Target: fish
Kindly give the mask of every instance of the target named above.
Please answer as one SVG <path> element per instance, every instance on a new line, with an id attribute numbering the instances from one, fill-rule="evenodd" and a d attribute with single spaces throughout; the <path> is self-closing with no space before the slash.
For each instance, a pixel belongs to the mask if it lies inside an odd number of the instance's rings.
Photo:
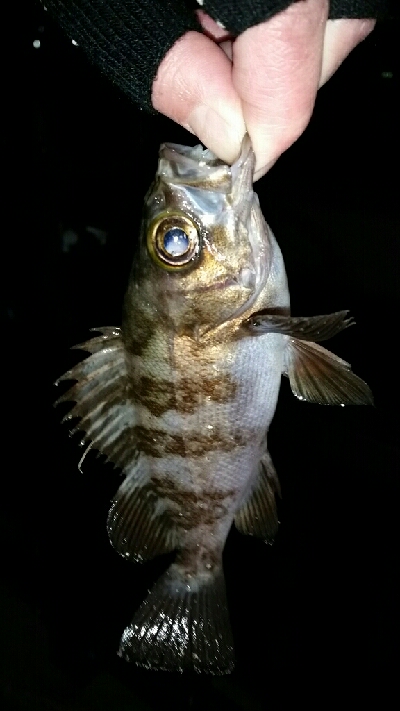
<path id="1" fill-rule="evenodd" d="M 232 524 L 242 533 L 272 543 L 278 529 L 276 497 L 280 495 L 280 484 L 267 447 L 268 430 L 276 407 L 282 376 L 287 376 L 294 395 L 302 401 L 332 405 L 373 404 L 372 394 L 367 384 L 353 373 L 349 364 L 319 344 L 354 324 L 347 311 L 308 317 L 291 317 L 288 284 L 281 250 L 264 218 L 253 185 L 255 157 L 248 135 L 244 137 L 239 158 L 229 167 L 208 149 L 166 143 L 161 145 L 156 177 L 145 198 L 138 255 L 134 260 L 124 302 L 121 326 L 92 329 L 98 334 L 76 347 L 90 354 L 58 380 L 76 381 L 56 402 L 75 402 L 65 420 L 79 419 L 75 429 L 84 433 L 82 442 L 105 455 L 106 459 L 122 470 L 124 478 L 112 502 L 106 526 L 112 546 L 129 562 L 143 562 L 171 552 L 174 560 L 156 582 L 122 634 L 119 656 L 147 669 L 229 674 L 234 666 L 234 645 L 227 604 L 222 558 L 225 543 Z"/>

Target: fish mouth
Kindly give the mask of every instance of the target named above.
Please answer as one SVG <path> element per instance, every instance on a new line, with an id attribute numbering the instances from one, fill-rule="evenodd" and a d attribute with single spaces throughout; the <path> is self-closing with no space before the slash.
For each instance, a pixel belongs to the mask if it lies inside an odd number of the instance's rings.
<path id="1" fill-rule="evenodd" d="M 165 143 L 160 146 L 158 174 L 166 184 L 171 184 L 195 187 L 200 184 L 206 183 L 211 188 L 217 184 L 229 192 L 231 185 L 231 169 L 211 151 L 200 145 L 189 147 L 177 144 Z"/>

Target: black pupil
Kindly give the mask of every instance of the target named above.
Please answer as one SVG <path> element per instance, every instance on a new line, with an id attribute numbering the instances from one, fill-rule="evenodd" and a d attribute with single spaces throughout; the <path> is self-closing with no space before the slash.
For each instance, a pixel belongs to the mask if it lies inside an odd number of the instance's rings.
<path id="1" fill-rule="evenodd" d="M 183 229 L 178 227 L 173 227 L 164 234 L 163 243 L 165 252 L 172 257 L 178 257 L 183 255 L 187 252 L 190 245 L 189 237 Z"/>

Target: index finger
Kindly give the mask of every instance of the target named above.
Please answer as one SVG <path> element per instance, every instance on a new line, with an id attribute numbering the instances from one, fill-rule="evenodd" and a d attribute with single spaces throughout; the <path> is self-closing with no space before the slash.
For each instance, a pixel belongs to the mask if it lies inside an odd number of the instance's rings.
<path id="1" fill-rule="evenodd" d="M 233 44 L 233 84 L 242 102 L 243 115 L 257 158 L 255 179 L 261 177 L 275 161 L 302 133 L 310 120 L 320 79 L 325 26 L 328 14 L 328 0 L 306 0 L 295 4 L 261 24 L 250 28 L 237 38 Z"/>

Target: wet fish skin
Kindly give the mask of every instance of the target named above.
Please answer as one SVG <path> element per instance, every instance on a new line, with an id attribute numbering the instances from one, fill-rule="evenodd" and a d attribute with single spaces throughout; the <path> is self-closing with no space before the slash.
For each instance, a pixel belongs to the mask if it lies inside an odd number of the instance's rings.
<path id="1" fill-rule="evenodd" d="M 275 499 L 280 487 L 267 447 L 266 435 L 276 407 L 282 374 L 287 374 L 296 397 L 326 404 L 371 403 L 369 387 L 352 373 L 347 363 L 315 343 L 352 325 L 345 311 L 323 317 L 291 318 L 287 281 L 281 251 L 263 217 L 252 184 L 255 157 L 247 136 L 237 163 L 229 168 L 207 151 L 168 144 L 161 146 L 157 178 L 146 196 L 139 257 L 133 265 L 123 310 L 122 329 L 97 329 L 101 335 L 80 346 L 92 354 L 63 377 L 78 381 L 60 400 L 76 401 L 70 417 L 79 417 L 85 440 L 123 470 L 125 477 L 112 504 L 107 523 L 111 543 L 127 560 L 146 560 L 176 549 L 176 560 L 156 584 L 124 632 L 119 650 L 122 657 L 149 668 L 229 673 L 234 661 L 222 566 L 222 551 L 233 520 L 240 531 L 272 542 L 278 526 Z M 188 251 L 175 254 L 188 241 Z"/>

